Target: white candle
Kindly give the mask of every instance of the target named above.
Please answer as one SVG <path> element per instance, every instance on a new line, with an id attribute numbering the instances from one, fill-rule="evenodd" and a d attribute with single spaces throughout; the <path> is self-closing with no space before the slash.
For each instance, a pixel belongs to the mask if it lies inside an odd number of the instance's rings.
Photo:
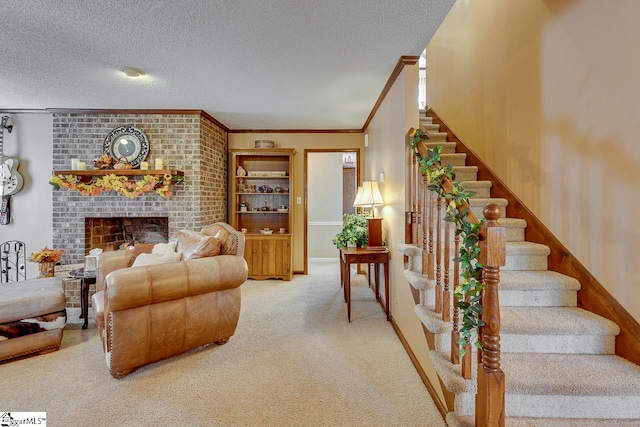
<path id="1" fill-rule="evenodd" d="M 144 161 L 140 163 L 140 169 L 143 170 L 148 170 L 149 164 L 147 161 Z"/>
<path id="2" fill-rule="evenodd" d="M 72 158 L 71 161 L 71 169 L 73 170 L 77 170 L 78 168 L 79 159 L 77 158 Z"/>
<path id="3" fill-rule="evenodd" d="M 158 170 L 162 170 L 163 168 L 163 160 L 160 158 L 156 158 L 155 161 L 155 169 Z"/>
<path id="4" fill-rule="evenodd" d="M 78 161 L 77 164 L 77 169 L 80 170 L 86 170 L 86 163 L 81 161 Z"/>

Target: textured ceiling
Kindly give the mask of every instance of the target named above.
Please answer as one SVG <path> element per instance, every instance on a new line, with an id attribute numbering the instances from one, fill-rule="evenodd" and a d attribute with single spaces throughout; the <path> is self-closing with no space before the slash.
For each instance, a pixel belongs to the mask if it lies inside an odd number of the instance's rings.
<path id="1" fill-rule="evenodd" d="M 419 55 L 450 9 L 455 0 L 210 0 L 145 1 L 141 0 L 2 0 L 0 9 L 0 110 L 21 110 L 59 108 L 88 109 L 203 109 L 231 129 L 358 129 L 362 127 L 401 55 Z M 140 79 L 128 79 L 120 71 L 125 65 L 140 68 L 148 74 Z"/>

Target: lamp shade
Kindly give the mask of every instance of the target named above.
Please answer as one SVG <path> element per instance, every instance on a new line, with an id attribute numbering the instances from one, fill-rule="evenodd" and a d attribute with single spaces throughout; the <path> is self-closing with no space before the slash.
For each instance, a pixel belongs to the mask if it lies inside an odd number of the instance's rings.
<path id="1" fill-rule="evenodd" d="M 358 186 L 357 193 L 354 201 L 353 204 L 354 207 L 358 207 L 362 206 L 363 187 L 362 186 Z"/>
<path id="2" fill-rule="evenodd" d="M 377 181 L 364 181 L 363 184 L 363 192 L 362 197 L 361 206 L 366 206 L 371 207 L 376 206 L 380 206 L 385 205 L 380 192 Z"/>

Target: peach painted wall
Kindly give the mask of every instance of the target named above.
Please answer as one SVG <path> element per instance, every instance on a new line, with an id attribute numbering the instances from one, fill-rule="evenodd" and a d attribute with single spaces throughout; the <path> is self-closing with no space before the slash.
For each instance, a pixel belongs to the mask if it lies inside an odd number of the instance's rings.
<path id="1" fill-rule="evenodd" d="M 640 276 L 636 269 L 640 262 L 640 253 L 636 244 L 640 239 L 640 223 L 635 219 L 640 207 L 638 192 L 640 181 L 640 92 L 638 83 L 640 28 L 636 22 L 640 12 L 640 2 L 633 0 L 604 1 L 598 0 L 486 0 L 480 1 L 458 0 L 427 47 L 427 83 L 428 103 L 471 149 L 475 151 L 636 319 L 640 321 Z"/>
<path id="2" fill-rule="evenodd" d="M 362 133 L 229 133 L 229 148 L 253 148 L 255 140 L 265 139 L 275 141 L 277 148 L 293 148 L 297 150 L 294 159 L 294 183 L 293 206 L 294 223 L 293 238 L 293 271 L 297 273 L 304 271 L 304 200 L 305 196 L 304 181 L 304 149 L 350 149 L 361 152 L 364 147 L 364 138 Z M 297 198 L 301 196 L 302 204 L 295 203 Z"/>
<path id="3" fill-rule="evenodd" d="M 419 122 L 418 97 L 418 65 L 405 66 L 365 132 L 369 139 L 369 147 L 365 149 L 366 158 L 364 176 L 366 180 L 378 180 L 381 172 L 385 173 L 385 182 L 378 184 L 386 206 L 376 209 L 376 216 L 383 217 L 383 226 L 390 251 L 390 286 L 391 312 L 392 316 L 429 379 L 431 383 L 440 393 L 440 400 L 445 401 L 440 388 L 437 374 L 429 359 L 427 345 L 421 323 L 414 311 L 415 304 L 409 284 L 403 276 L 404 260 L 402 254 L 398 250 L 398 245 L 404 243 L 405 235 L 405 213 L 409 199 L 407 195 L 409 178 L 408 153 L 406 134 L 410 127 L 417 127 Z"/>

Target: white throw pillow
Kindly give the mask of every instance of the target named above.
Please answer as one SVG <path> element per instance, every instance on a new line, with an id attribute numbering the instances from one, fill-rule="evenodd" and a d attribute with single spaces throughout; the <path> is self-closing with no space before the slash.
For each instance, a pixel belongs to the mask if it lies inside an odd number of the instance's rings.
<path id="1" fill-rule="evenodd" d="M 133 263 L 132 267 L 146 266 L 150 265 L 172 263 L 180 261 L 181 257 L 181 253 L 174 252 L 172 253 L 167 253 L 162 255 L 156 254 L 149 254 L 143 253 L 138 256 Z"/>
<path id="2" fill-rule="evenodd" d="M 155 244 L 152 250 L 152 254 L 161 255 L 167 254 L 174 253 L 176 252 L 177 242 L 173 241 L 174 242 L 164 243 L 159 243 Z"/>

